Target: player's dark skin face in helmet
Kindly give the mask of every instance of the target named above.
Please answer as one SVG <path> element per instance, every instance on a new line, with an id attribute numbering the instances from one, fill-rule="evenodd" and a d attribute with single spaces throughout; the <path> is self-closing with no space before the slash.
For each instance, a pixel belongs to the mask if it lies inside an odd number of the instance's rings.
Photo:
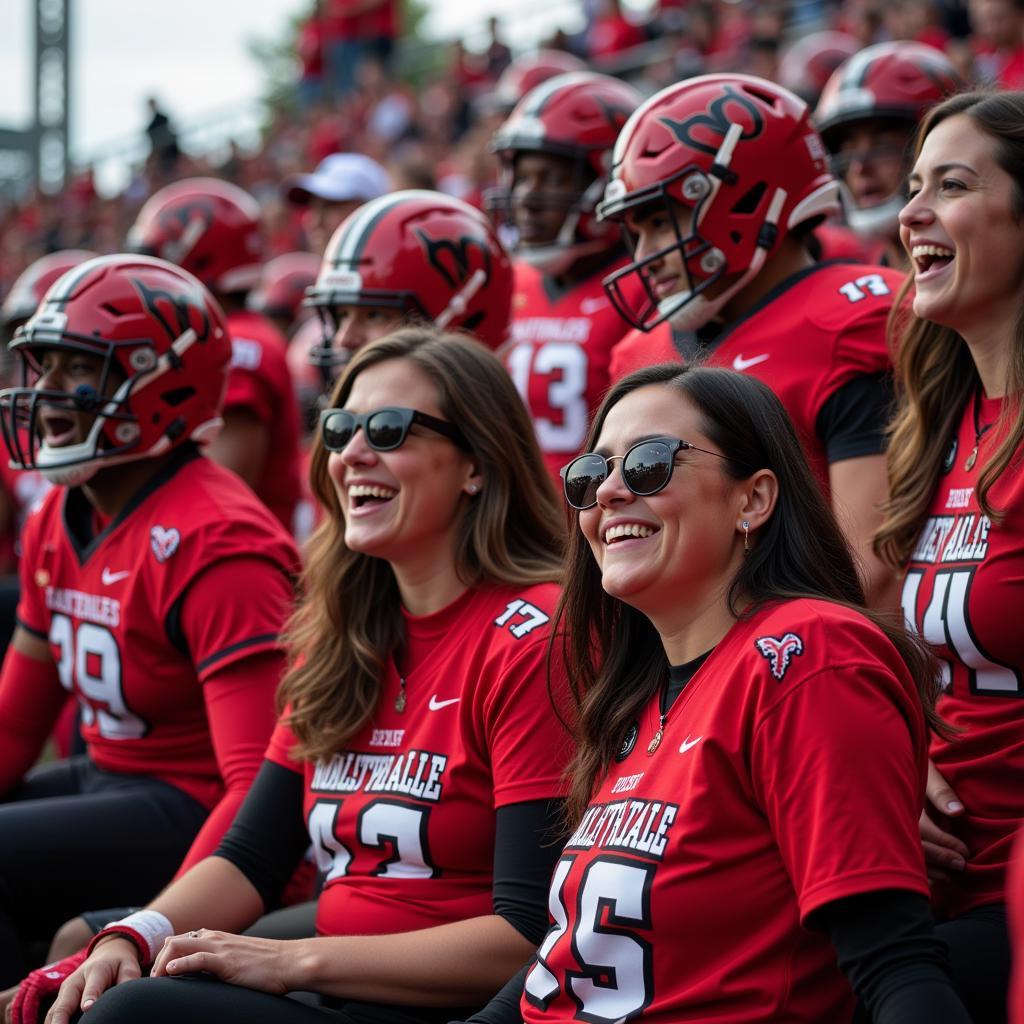
<path id="1" fill-rule="evenodd" d="M 38 390 L 56 390 L 73 393 L 80 387 L 92 387 L 105 398 L 114 395 L 125 379 L 117 365 L 112 365 L 103 388 L 104 358 L 64 349 L 41 349 L 36 352 L 35 361 L 40 374 L 33 386 Z M 106 516 L 115 517 L 144 483 L 158 472 L 170 456 L 165 455 L 103 467 L 82 486 L 82 491 L 93 506 Z M 87 438 L 96 418 L 96 413 L 51 405 L 40 408 L 38 427 L 40 440 L 55 448 L 81 443 Z"/>
<path id="2" fill-rule="evenodd" d="M 577 199 L 584 184 L 578 180 L 577 164 L 569 158 L 545 153 L 522 152 L 515 156 L 512 192 L 512 215 L 521 243 L 529 245 L 544 245 L 556 241 L 566 216 L 566 207 Z"/>
<path id="3" fill-rule="evenodd" d="M 37 354 L 39 376 L 35 383 L 36 390 L 55 390 L 74 393 L 78 388 L 85 387 L 100 391 L 104 361 L 101 357 L 75 351 L 56 349 L 44 349 Z M 44 405 L 39 410 L 39 438 L 54 448 L 79 443 L 85 440 L 95 420 L 95 414 L 78 409 Z M 119 381 L 109 381 L 105 390 L 108 396 Z"/>

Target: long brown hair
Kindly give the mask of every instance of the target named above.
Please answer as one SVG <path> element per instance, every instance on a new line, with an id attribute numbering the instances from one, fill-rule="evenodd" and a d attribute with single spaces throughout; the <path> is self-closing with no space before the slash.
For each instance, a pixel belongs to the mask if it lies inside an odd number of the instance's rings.
<path id="1" fill-rule="evenodd" d="M 882 507 L 884 518 L 873 540 L 876 553 L 889 564 L 898 567 L 906 563 L 922 531 L 936 483 L 965 408 L 982 385 L 966 342 L 953 329 L 919 318 L 907 308 L 906 298 L 914 283 L 911 275 L 906 281 L 891 312 L 889 326 L 896 376 L 898 407 L 889 431 L 888 455 L 889 497 Z M 995 141 L 995 162 L 1015 180 L 1012 216 L 1019 222 L 1024 211 L 1024 92 L 971 92 L 954 96 L 928 112 L 920 127 L 915 148 L 915 160 L 932 129 L 949 118 L 963 113 Z M 1024 407 L 1019 401 L 1005 402 L 996 428 L 1001 441 L 982 466 L 976 492 L 982 512 L 997 522 L 1002 514 L 988 499 L 991 488 L 1012 461 L 1024 438 Z M 1014 344 L 1009 360 L 1005 394 L 1016 397 L 1024 387 L 1024 303 L 1016 321 Z"/>
<path id="2" fill-rule="evenodd" d="M 478 343 L 458 334 L 443 334 L 430 327 L 406 327 L 359 350 L 334 389 L 330 405 L 343 408 L 358 374 L 387 360 L 403 359 L 427 376 L 436 387 L 442 416 L 460 429 L 484 478 L 480 494 L 465 498 L 455 557 L 457 577 L 469 587 L 488 582 L 524 586 L 560 579 L 565 530 L 564 519 L 534 435 L 533 425 L 509 376 L 495 356 Z M 345 526 L 337 494 L 327 472 L 328 453 L 316 437 L 310 474 L 314 494 L 327 513 L 306 550 L 303 596 L 285 631 L 291 662 L 278 694 L 279 708 L 290 707 L 288 722 L 298 738 L 297 757 L 313 760 L 337 753 L 371 719 L 378 702 L 385 663 L 404 638 L 396 579 L 388 562 L 346 548 Z"/>
<path id="3" fill-rule="evenodd" d="M 726 456 L 721 470 L 735 481 L 748 478 L 754 469 L 772 469 L 778 480 L 778 502 L 730 585 L 728 599 L 733 615 L 748 615 L 768 601 L 806 597 L 819 598 L 854 607 L 886 633 L 915 680 L 929 724 L 939 724 L 933 709 L 938 692 L 938 664 L 927 648 L 903 629 L 902 621 L 889 621 L 865 608 L 863 590 L 852 555 L 808 465 L 788 415 L 773 391 L 755 378 L 723 369 L 666 364 L 637 371 L 613 386 L 596 415 L 587 440 L 588 451 L 594 447 L 610 409 L 631 392 L 651 384 L 672 388 L 699 410 L 703 432 Z M 570 533 L 563 594 L 556 613 L 557 641 L 553 641 L 553 655 L 565 657 L 574 697 L 578 746 L 570 768 L 569 820 L 579 818 L 632 723 L 666 677 L 667 661 L 658 632 L 644 614 L 603 592 L 600 571 L 579 528 Z"/>

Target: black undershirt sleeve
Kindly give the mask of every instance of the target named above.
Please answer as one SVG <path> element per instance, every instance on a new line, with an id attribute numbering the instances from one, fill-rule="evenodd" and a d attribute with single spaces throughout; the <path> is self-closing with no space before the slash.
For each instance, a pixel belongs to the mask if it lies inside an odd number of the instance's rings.
<path id="1" fill-rule="evenodd" d="M 450 1024 L 522 1024 L 521 1001 L 526 976 L 533 962 L 532 960 L 518 972 L 491 1000 L 485 1007 L 475 1013 L 464 1022 L 450 1022 Z"/>
<path id="2" fill-rule="evenodd" d="M 924 895 L 901 890 L 881 890 L 852 896 L 829 903 L 813 913 L 808 923 L 825 931 L 830 937 L 842 969 L 873 1024 L 970 1024 L 970 1019 L 951 983 L 946 944 L 935 934 L 933 915 Z"/>
<path id="3" fill-rule="evenodd" d="M 885 428 L 891 417 L 894 407 L 893 381 L 889 374 L 874 374 L 855 377 L 837 390 L 826 401 L 819 412 L 814 427 L 825 448 L 827 460 L 831 463 L 853 458 L 884 453 L 886 446 Z"/>
<path id="4" fill-rule="evenodd" d="M 533 945 L 538 945 L 548 929 L 547 896 L 552 875 L 562 849 L 563 799 L 521 802 L 504 806 L 496 811 L 495 846 L 493 864 L 492 905 L 495 914 L 505 919 Z"/>
<path id="5" fill-rule="evenodd" d="M 302 814 L 304 787 L 304 776 L 269 760 L 264 760 L 233 822 L 214 854 L 227 860 L 237 867 L 260 894 L 266 911 L 277 908 L 282 893 L 309 846 L 310 840 Z"/>

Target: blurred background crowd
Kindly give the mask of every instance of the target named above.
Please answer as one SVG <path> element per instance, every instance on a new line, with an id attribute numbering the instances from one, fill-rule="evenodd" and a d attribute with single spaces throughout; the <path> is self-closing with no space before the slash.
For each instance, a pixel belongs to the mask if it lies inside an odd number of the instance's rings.
<path id="1" fill-rule="evenodd" d="M 121 250 L 126 232 L 146 198 L 171 180 L 198 175 L 217 175 L 254 194 L 262 208 L 270 256 L 303 249 L 319 255 L 326 239 L 317 224 L 321 196 L 294 184 L 333 152 L 366 154 L 387 169 L 393 188 L 436 188 L 477 204 L 497 173 L 488 142 L 537 61 L 569 70 L 581 64 L 626 78 L 647 95 L 680 78 L 716 70 L 741 70 L 779 82 L 813 102 L 833 67 L 856 50 L 884 40 L 915 40 L 943 49 L 968 81 L 1010 88 L 1024 87 L 1024 6 L 1014 0 L 848 0 L 836 4 L 818 0 L 654 0 L 644 9 L 620 6 L 619 0 L 582 0 L 568 7 L 563 28 L 540 40 L 532 53 L 515 52 L 506 40 L 508 26 L 494 16 L 474 35 L 473 42 L 425 40 L 417 31 L 427 7 L 407 0 L 297 0 L 287 36 L 268 45 L 285 71 L 268 84 L 264 121 L 257 145 L 195 141 L 188 122 L 176 122 L 172 97 L 150 98 L 146 112 L 148 156 L 128 172 L 125 186 L 108 195 L 91 166 L 75 167 L 64 190 L 52 194 L 36 188 L 0 199 L 0 298 L 24 268 L 46 253 L 75 247 L 103 253 Z M 345 199 L 369 199 L 357 190 Z M 472 17 L 487 17 L 483 3 Z M 329 174 L 318 179 L 329 193 Z"/>

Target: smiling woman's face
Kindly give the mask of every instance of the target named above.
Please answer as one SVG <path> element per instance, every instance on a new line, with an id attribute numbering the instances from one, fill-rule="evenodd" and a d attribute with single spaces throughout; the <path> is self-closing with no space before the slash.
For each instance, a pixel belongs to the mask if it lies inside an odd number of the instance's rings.
<path id="1" fill-rule="evenodd" d="M 454 539 L 462 520 L 462 498 L 475 475 L 471 458 L 446 437 L 414 423 L 403 445 L 392 451 L 376 451 L 367 444 L 364 429 L 357 430 L 343 450 L 329 455 L 328 471 L 334 483 L 345 522 L 345 542 L 350 549 L 384 559 L 395 565 L 422 562 L 431 552 L 440 557 L 454 549 Z M 409 407 L 443 420 L 437 388 L 424 372 L 406 359 L 391 359 L 363 369 L 353 383 L 344 407 L 354 413 L 366 413 L 385 407 Z"/>
<path id="2" fill-rule="evenodd" d="M 674 472 L 665 489 L 644 498 L 634 494 L 623 483 L 619 458 L 611 463 L 611 473 L 597 491 L 597 505 L 579 513 L 579 524 L 602 574 L 604 591 L 658 620 L 672 606 L 700 599 L 711 590 L 726 590 L 743 556 L 743 538 L 738 529 L 745 501 L 744 484 L 727 476 L 723 460 L 713 455 L 721 450 L 703 433 L 700 412 L 675 386 L 657 384 L 636 389 L 613 406 L 606 418 L 594 449 L 606 456 L 621 456 L 638 441 L 657 435 L 683 439 L 709 451 L 684 450 L 676 453 Z"/>
<path id="3" fill-rule="evenodd" d="M 900 238 L 910 257 L 915 282 L 914 314 L 958 331 L 970 342 L 1016 323 L 1024 293 L 1024 226 L 1017 214 L 1015 182 L 996 162 L 996 141 L 962 113 L 939 123 L 926 137 L 910 178 L 910 198 L 900 215 Z"/>

